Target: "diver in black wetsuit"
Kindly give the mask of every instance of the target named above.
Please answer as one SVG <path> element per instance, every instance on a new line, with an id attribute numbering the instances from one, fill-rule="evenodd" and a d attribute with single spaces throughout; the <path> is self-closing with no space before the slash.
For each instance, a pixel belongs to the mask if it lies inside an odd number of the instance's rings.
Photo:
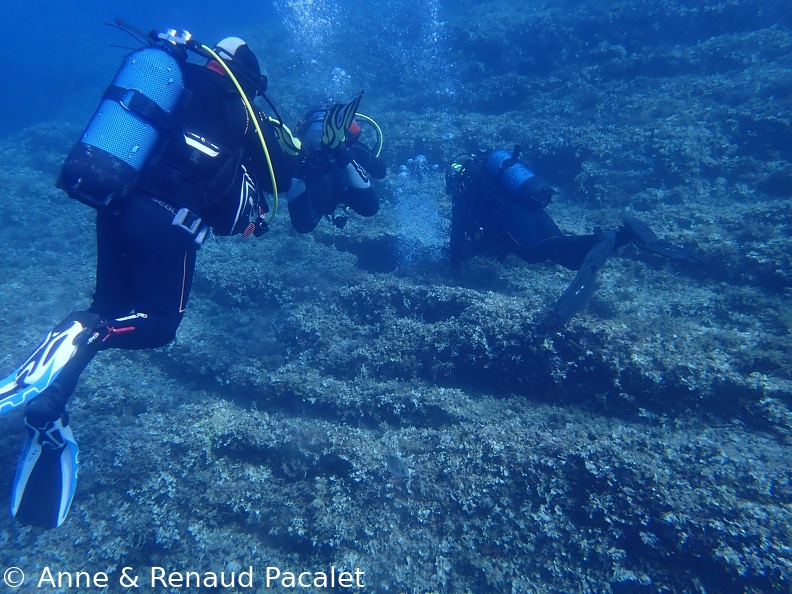
<path id="1" fill-rule="evenodd" d="M 170 124 L 161 126 L 162 137 L 157 150 L 121 198 L 91 192 L 87 182 L 92 175 L 97 189 L 124 164 L 88 144 L 88 129 L 65 162 L 58 184 L 72 197 L 97 208 L 97 269 L 94 299 L 87 311 L 74 313 L 58 325 L 20 370 L 24 371 L 15 384 L 7 379 L 0 393 L 0 413 L 27 401 L 24 417 L 30 432 L 15 479 L 12 510 L 18 521 L 53 529 L 64 521 L 73 497 L 77 465 L 77 448 L 65 408 L 82 372 L 98 351 L 110 348 L 145 349 L 163 346 L 173 340 L 186 308 L 192 283 L 197 252 L 210 230 L 219 235 L 263 235 L 268 225 L 265 192 L 274 192 L 273 180 L 280 191 L 288 191 L 292 176 L 291 164 L 277 142 L 270 120 L 251 105 L 255 96 L 266 91 L 266 78 L 261 76 L 258 59 L 243 40 L 231 36 L 220 41 L 210 52 L 205 45 L 200 63 L 184 60 L 180 65 L 185 91 Z M 163 117 L 150 99 L 140 97 L 140 90 L 111 87 L 105 95 L 147 120 L 155 129 Z M 149 68 L 155 77 L 162 69 L 140 57 L 126 62 L 123 68 Z M 174 53 L 190 41 L 169 31 L 165 45 Z M 27 397 L 14 400 L 15 392 L 30 391 L 30 385 L 39 386 Z M 97 110 L 106 121 L 114 104 Z M 252 117 L 257 118 L 263 139 L 257 133 Z M 114 164 L 102 172 L 103 163 Z"/>
<path id="2" fill-rule="evenodd" d="M 519 146 L 513 152 L 489 150 L 457 158 L 446 175 L 446 192 L 452 197 L 452 216 L 450 240 L 450 255 L 452 271 L 457 271 L 464 260 L 481 251 L 490 251 L 502 254 L 512 252 L 530 264 L 551 260 L 567 268 L 578 271 L 574 280 L 555 305 L 550 314 L 554 322 L 563 325 L 583 307 L 593 292 L 596 274 L 613 251 L 631 242 L 640 248 L 674 259 L 689 259 L 691 254 L 658 238 L 647 225 L 632 217 L 624 217 L 622 226 L 618 230 L 605 232 L 597 227 L 592 235 L 579 236 L 565 235 L 544 210 L 552 198 L 553 189 L 519 160 Z"/>
<path id="3" fill-rule="evenodd" d="M 379 210 L 379 201 L 369 178 L 382 179 L 386 176 L 386 166 L 374 151 L 358 140 L 362 129 L 354 119 L 346 131 L 345 140 L 330 150 L 322 141 L 324 121 L 329 107 L 317 107 L 310 110 L 294 129 L 302 145 L 298 156 L 297 175 L 287 196 L 291 224 L 299 233 L 307 233 L 315 229 L 322 217 L 328 217 L 337 227 L 342 228 L 347 222 L 347 208 L 364 217 L 373 217 Z"/>

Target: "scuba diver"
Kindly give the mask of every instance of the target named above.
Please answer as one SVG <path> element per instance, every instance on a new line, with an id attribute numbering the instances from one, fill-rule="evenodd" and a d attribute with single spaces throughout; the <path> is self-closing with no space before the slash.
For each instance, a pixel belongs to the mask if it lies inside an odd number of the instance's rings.
<path id="1" fill-rule="evenodd" d="M 143 33 L 117 20 L 116 25 L 145 46 L 127 56 L 80 139 L 65 160 L 57 183 L 68 195 L 96 209 L 97 267 L 94 299 L 88 310 L 74 312 L 57 325 L 24 363 L 0 383 L 0 415 L 24 404 L 28 436 L 17 468 L 12 497 L 12 514 L 22 523 L 51 529 L 63 524 L 75 493 L 79 452 L 65 407 L 84 369 L 98 352 L 109 348 L 146 349 L 159 347 L 172 342 L 185 312 L 193 278 L 197 251 L 209 235 L 264 235 L 277 207 L 278 190 L 288 191 L 292 176 L 291 163 L 280 147 L 271 120 L 251 105 L 257 95 L 265 97 L 266 83 L 255 55 L 242 39 L 228 36 L 211 48 L 195 41 L 188 32 Z M 264 192 L 274 195 L 275 206 L 270 216 Z"/>
<path id="2" fill-rule="evenodd" d="M 519 160 L 520 146 L 511 151 L 482 149 L 478 154 L 457 156 L 446 175 L 446 192 L 452 198 L 452 216 L 449 247 L 452 272 L 458 272 L 463 261 L 482 251 L 489 251 L 503 255 L 513 253 L 528 263 L 537 263 L 550 260 L 577 272 L 575 278 L 550 311 L 549 322 L 563 326 L 586 304 L 594 291 L 596 275 L 612 252 L 629 243 L 633 243 L 639 248 L 674 260 L 697 259 L 692 254 L 661 239 L 643 222 L 633 217 L 623 217 L 622 224 L 616 231 L 605 231 L 597 227 L 591 235 L 577 236 L 564 234 L 544 209 L 551 201 L 554 189 Z"/>
<path id="3" fill-rule="evenodd" d="M 295 127 L 299 148 L 297 155 L 297 174 L 287 195 L 288 208 L 293 228 L 300 233 L 308 233 L 315 228 L 323 216 L 340 229 L 347 223 L 349 209 L 364 217 L 370 217 L 378 213 L 379 203 L 369 178 L 382 179 L 386 176 L 386 165 L 379 159 L 382 143 L 381 130 L 372 119 L 356 112 L 362 97 L 362 92 L 351 103 L 344 105 L 340 104 L 311 108 Z M 356 118 L 374 127 L 378 134 L 377 147 L 372 150 L 359 141 L 362 129 Z M 337 129 L 339 134 L 328 133 L 328 129 Z"/>

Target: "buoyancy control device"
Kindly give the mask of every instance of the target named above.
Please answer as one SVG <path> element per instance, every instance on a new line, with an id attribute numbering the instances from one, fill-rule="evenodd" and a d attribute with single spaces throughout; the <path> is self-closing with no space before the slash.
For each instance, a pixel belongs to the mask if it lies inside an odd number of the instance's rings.
<path id="1" fill-rule="evenodd" d="M 160 36 L 162 44 L 145 47 L 127 55 L 79 141 L 74 145 L 65 161 L 56 185 L 68 193 L 70 197 L 98 209 L 124 198 L 132 192 L 141 171 L 172 124 L 173 117 L 184 95 L 184 79 L 180 63 L 184 58 L 175 50 L 192 38 L 188 32 L 170 31 Z"/>

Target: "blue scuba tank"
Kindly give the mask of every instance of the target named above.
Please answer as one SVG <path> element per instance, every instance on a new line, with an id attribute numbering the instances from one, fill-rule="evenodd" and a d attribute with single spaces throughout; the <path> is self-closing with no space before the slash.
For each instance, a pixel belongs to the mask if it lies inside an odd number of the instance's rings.
<path id="1" fill-rule="evenodd" d="M 534 191 L 534 182 L 538 181 L 534 172 L 529 169 L 516 158 L 517 149 L 514 154 L 504 150 L 491 151 L 486 157 L 485 164 L 486 170 L 497 182 L 511 200 L 533 209 L 540 209 L 546 207 L 550 200 L 550 195 L 537 195 Z"/>
<path id="2" fill-rule="evenodd" d="M 63 166 L 57 185 L 72 197 L 95 208 L 100 208 L 131 193 L 140 173 L 160 140 L 170 127 L 173 114 L 179 104 L 184 93 L 184 77 L 179 63 L 172 54 L 158 47 L 147 47 L 128 54 L 79 141 L 74 145 Z"/>

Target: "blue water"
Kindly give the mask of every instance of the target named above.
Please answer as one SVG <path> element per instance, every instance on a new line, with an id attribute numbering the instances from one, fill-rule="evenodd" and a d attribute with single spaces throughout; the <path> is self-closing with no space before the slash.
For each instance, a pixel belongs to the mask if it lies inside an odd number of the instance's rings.
<path id="1" fill-rule="evenodd" d="M 3 74 L 3 92 L 0 96 L 0 137 L 35 123 L 56 121 L 64 117 L 85 113 L 74 108 L 82 103 L 96 103 L 99 95 L 112 78 L 125 51 L 110 47 L 115 44 L 134 48 L 134 42 L 124 34 L 104 25 L 120 18 L 144 31 L 174 28 L 192 31 L 208 44 L 225 36 L 238 34 L 274 18 L 271 2 L 255 0 L 212 2 L 204 0 L 189 2 L 174 0 L 80 0 L 73 2 L 62 2 L 58 0 L 7 0 L 3 6 L 3 17 L 0 21 L 0 37 L 3 41 L 4 51 L 0 52 L 0 70 Z"/>

